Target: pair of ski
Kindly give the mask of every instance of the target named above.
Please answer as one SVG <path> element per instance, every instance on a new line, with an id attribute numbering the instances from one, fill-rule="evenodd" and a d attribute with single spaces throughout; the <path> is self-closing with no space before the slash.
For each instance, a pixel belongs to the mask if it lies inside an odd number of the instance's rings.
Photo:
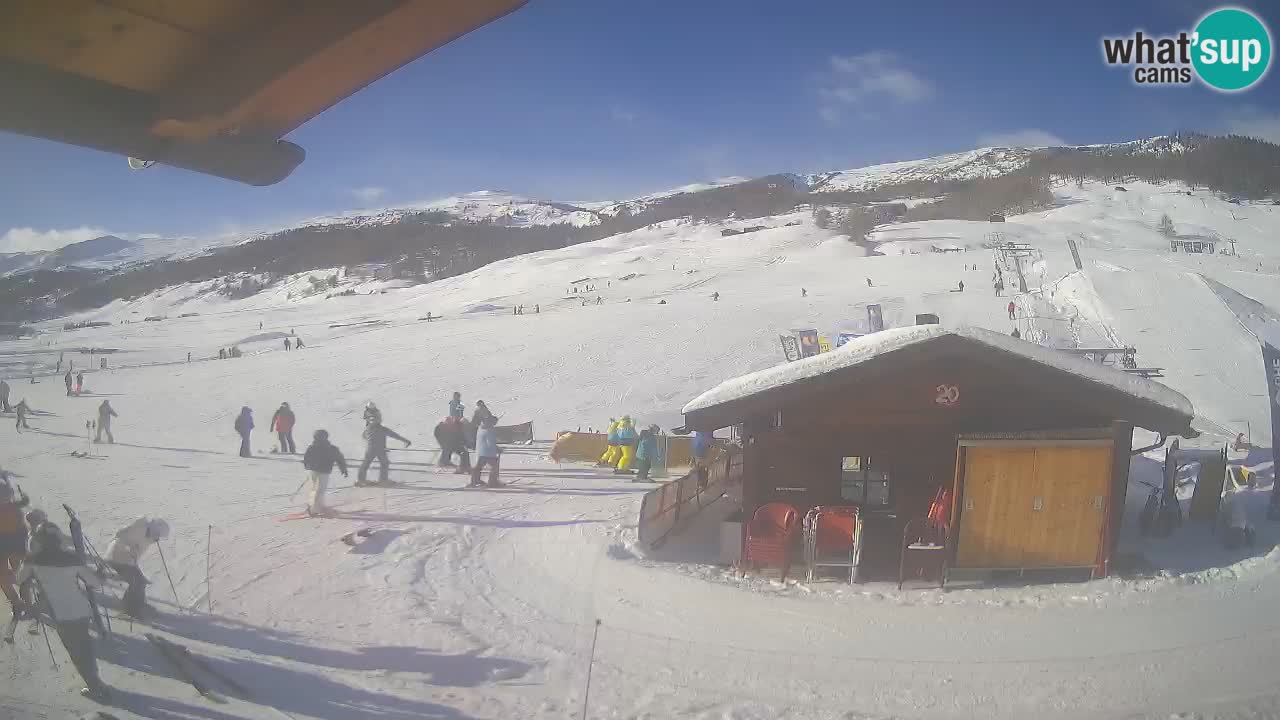
<path id="1" fill-rule="evenodd" d="M 221 682 L 225 687 L 247 699 L 252 699 L 252 693 L 242 685 L 215 668 L 204 658 L 194 654 L 184 646 L 152 633 L 146 633 L 146 638 L 174 669 L 180 679 L 192 685 L 200 695 L 213 702 L 225 703 L 224 699 L 219 696 L 195 674 L 200 670 Z"/>

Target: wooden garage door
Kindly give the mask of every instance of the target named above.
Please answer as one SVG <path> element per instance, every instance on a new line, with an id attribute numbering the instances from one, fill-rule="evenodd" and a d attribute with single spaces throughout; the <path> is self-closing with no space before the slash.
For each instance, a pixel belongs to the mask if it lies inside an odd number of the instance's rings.
<path id="1" fill-rule="evenodd" d="M 1110 492 L 1111 444 L 1093 444 L 1054 446 L 981 446 L 965 448 L 965 464 L 955 568 L 1087 567 L 1096 563 Z"/>

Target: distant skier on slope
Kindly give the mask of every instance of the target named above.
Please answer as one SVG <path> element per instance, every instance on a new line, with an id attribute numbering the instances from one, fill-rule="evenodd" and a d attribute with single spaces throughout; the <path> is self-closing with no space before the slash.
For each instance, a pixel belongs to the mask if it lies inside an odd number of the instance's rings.
<path id="1" fill-rule="evenodd" d="M 241 443 L 239 453 L 240 457 L 252 457 L 250 445 L 250 435 L 254 427 L 254 422 L 252 416 L 252 412 L 249 407 L 243 406 L 234 423 L 234 428 L 241 438 Z"/>
<path id="2" fill-rule="evenodd" d="M 303 342 L 301 338 L 297 337 L 295 340 L 295 349 L 301 349 L 305 347 Z"/>
<path id="3" fill-rule="evenodd" d="M 394 438 L 403 442 L 406 448 L 411 447 L 411 441 L 381 424 L 380 420 L 371 420 L 367 424 L 363 434 L 366 444 L 365 454 L 357 475 L 356 486 L 363 486 L 371 484 L 367 480 L 367 471 L 376 458 L 379 463 L 379 483 L 386 484 L 390 483 L 389 472 L 389 461 L 386 444 L 388 437 Z"/>
<path id="4" fill-rule="evenodd" d="M 324 498 L 333 468 L 336 465 L 344 478 L 348 476 L 348 466 L 340 450 L 329 442 L 329 436 L 326 430 L 321 429 L 314 432 L 312 445 L 307 448 L 302 461 L 312 485 L 312 498 L 306 513 L 311 516 L 322 515 L 327 509 Z"/>
<path id="5" fill-rule="evenodd" d="M 66 389 L 66 394 L 69 398 L 73 393 L 73 374 L 71 370 L 68 370 L 64 377 L 64 382 Z"/>
<path id="6" fill-rule="evenodd" d="M 10 387 L 6 381 L 0 379 L 0 411 L 7 412 L 11 412 L 11 407 L 9 401 Z"/>
<path id="7" fill-rule="evenodd" d="M 108 400 L 103 400 L 98 409 L 97 429 L 94 442 L 100 444 L 103 433 L 105 432 L 109 444 L 114 444 L 114 439 L 111 428 L 112 418 L 118 416 Z"/>
<path id="8" fill-rule="evenodd" d="M 292 348 L 291 339 L 287 337 L 284 340 L 284 350 L 289 352 Z"/>
<path id="9" fill-rule="evenodd" d="M 79 583 L 94 589 L 102 584 L 95 573 L 81 563 L 77 555 L 65 549 L 62 533 L 53 523 L 45 522 L 32 540 L 31 554 L 16 579 L 20 585 L 34 578 L 38 584 L 57 633 L 73 663 L 87 686 L 80 691 L 83 696 L 97 700 L 107 700 L 111 696 L 108 687 L 101 681 L 89 628 L 94 611 Z"/>
<path id="10" fill-rule="evenodd" d="M 27 415 L 30 410 L 24 398 L 13 408 L 16 416 L 15 429 L 19 431 L 22 429 L 30 429 L 27 423 Z"/>
<path id="11" fill-rule="evenodd" d="M 477 433 L 476 446 L 477 460 L 472 470 L 472 476 L 468 487 L 485 487 L 480 478 L 483 469 L 488 465 L 489 469 L 487 486 L 491 488 L 503 487 L 499 479 L 500 451 L 497 444 L 496 424 L 497 418 L 490 416 L 485 419 Z"/>
<path id="12" fill-rule="evenodd" d="M 145 588 L 149 583 L 139 567 L 140 559 L 150 547 L 168 537 L 170 530 L 166 521 L 159 518 L 139 517 L 116 533 L 107 550 L 107 563 L 127 584 L 122 600 L 123 609 L 126 614 L 134 618 L 140 618 L 151 609 L 147 606 Z"/>
<path id="13" fill-rule="evenodd" d="M 1014 301 L 1011 300 L 1007 306 L 1008 316 L 1010 320 L 1016 320 L 1016 307 Z"/>
<path id="14" fill-rule="evenodd" d="M 287 402 L 282 402 L 281 406 L 275 411 L 271 420 L 271 429 L 278 434 L 279 453 L 296 454 L 296 447 L 292 432 L 296 419 L 294 414 Z"/>

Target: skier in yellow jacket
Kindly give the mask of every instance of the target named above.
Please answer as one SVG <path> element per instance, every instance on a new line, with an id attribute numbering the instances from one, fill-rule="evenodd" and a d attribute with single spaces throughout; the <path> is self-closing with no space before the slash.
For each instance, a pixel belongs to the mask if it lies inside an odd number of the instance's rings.
<path id="1" fill-rule="evenodd" d="M 615 473 L 628 473 L 634 460 L 638 438 L 632 419 L 627 415 L 619 423 L 617 434 L 617 444 L 620 449 L 620 453 Z"/>
<path id="2" fill-rule="evenodd" d="M 620 423 L 615 418 L 610 418 L 610 422 L 607 430 L 607 448 L 600 458 L 597 466 L 604 467 L 611 467 L 615 466 L 620 456 L 620 450 L 617 444 L 617 430 Z"/>

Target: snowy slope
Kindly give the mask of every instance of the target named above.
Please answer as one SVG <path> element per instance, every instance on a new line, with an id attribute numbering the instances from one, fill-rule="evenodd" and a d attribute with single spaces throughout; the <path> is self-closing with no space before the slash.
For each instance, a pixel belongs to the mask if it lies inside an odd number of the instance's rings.
<path id="1" fill-rule="evenodd" d="M 229 300 L 205 286 L 181 286 L 72 318 L 110 320 L 113 326 L 67 332 L 48 322 L 34 340 L 0 342 L 0 372 L 38 412 L 18 441 L 1 427 L 0 461 L 44 509 L 68 501 L 83 513 L 89 538 L 103 550 L 113 531 L 144 512 L 169 518 L 175 536 L 163 546 L 178 602 L 154 553 L 143 561 L 159 616 L 148 625 L 119 622 L 102 673 L 119 692 L 119 718 L 579 718 L 591 667 L 590 718 L 850 718 L 1275 716 L 1273 609 L 1280 600 L 1275 528 L 1259 521 L 1259 546 L 1227 553 L 1200 527 L 1163 541 L 1122 536 L 1122 550 L 1164 559 L 1164 574 L 1059 585 L 897 591 L 893 585 L 783 584 L 694 562 L 678 548 L 642 557 L 633 544 L 641 486 L 586 466 L 558 466 L 544 459 L 546 444 L 508 448 L 501 463 L 508 490 L 464 492 L 462 478 L 437 470 L 430 431 L 456 389 L 469 405 L 481 398 L 508 422 L 531 420 L 540 441 L 563 429 L 599 427 L 623 412 L 668 428 L 682 422 L 681 406 L 722 381 L 782 362 L 777 334 L 810 326 L 829 336 L 865 323 L 867 303 L 879 303 L 890 326 L 909 325 L 916 312 L 937 312 L 946 326 L 971 325 L 1060 345 L 1110 338 L 1137 346 L 1140 364 L 1166 367 L 1166 384 L 1193 402 L 1206 445 L 1265 408 L 1258 352 L 1199 278 L 1203 273 L 1267 303 L 1275 302 L 1280 220 L 1265 208 L 1232 206 L 1205 193 L 1176 196 L 1169 187 L 1132 186 L 1123 199 L 1103 185 L 1061 189 L 1061 207 L 999 223 L 940 221 L 884 226 L 874 239 L 900 253 L 875 257 L 801 213 L 723 224 L 672 221 L 591 243 L 511 258 L 462 276 L 408 288 L 351 279 L 354 296 L 309 295 L 306 275 L 244 300 Z M 270 453 L 269 416 L 282 400 L 296 409 L 299 444 L 324 427 L 349 457 L 360 457 L 360 408 L 372 399 L 412 447 L 391 443 L 395 488 L 356 488 L 334 475 L 336 519 L 276 521 L 301 505 L 299 459 Z M 11 718 L 72 717 L 89 709 L 54 638 L 59 671 L 50 669 L 43 640 L 20 631 L 0 701 Z M 176 639 L 249 686 L 255 696 L 214 705 L 172 675 L 140 636 L 151 629 Z M 981 246 L 994 233 L 1035 247 L 1013 324 L 990 289 L 993 255 Z M 1239 238 L 1242 258 L 1170 256 L 1156 229 L 1161 214 Z M 87 396 L 66 397 L 51 369 L 60 351 L 79 368 L 98 362 L 84 347 L 111 348 L 108 371 L 86 373 Z M 117 408 L 116 445 L 93 447 L 100 460 L 69 456 L 87 447 L 84 424 L 103 398 Z M 237 458 L 232 418 L 247 403 L 257 417 L 253 459 Z M 337 537 L 362 526 L 379 529 L 366 545 L 349 549 Z M 1155 461 L 1138 456 L 1133 479 L 1151 479 Z M 1086 269 L 1077 271 L 1065 241 L 1078 239 Z M 208 359 L 234 343 L 246 353 L 237 360 Z M 690 534 L 717 532 L 713 508 Z M 768 229 L 724 238 L 720 230 L 756 224 Z M 282 338 L 294 332 L 307 348 L 285 353 Z M 946 255 L 929 252 L 940 240 L 968 250 Z M 1265 501 L 1269 478 L 1249 499 Z"/>
<path id="2" fill-rule="evenodd" d="M 815 174 L 809 177 L 812 188 L 817 192 L 858 191 L 870 190 L 883 185 L 891 185 L 919 181 L 960 180 L 998 176 L 1020 168 L 1026 163 L 1032 151 L 1022 148 L 983 148 L 970 151 L 924 159 L 875 165 L 857 169 Z"/>

